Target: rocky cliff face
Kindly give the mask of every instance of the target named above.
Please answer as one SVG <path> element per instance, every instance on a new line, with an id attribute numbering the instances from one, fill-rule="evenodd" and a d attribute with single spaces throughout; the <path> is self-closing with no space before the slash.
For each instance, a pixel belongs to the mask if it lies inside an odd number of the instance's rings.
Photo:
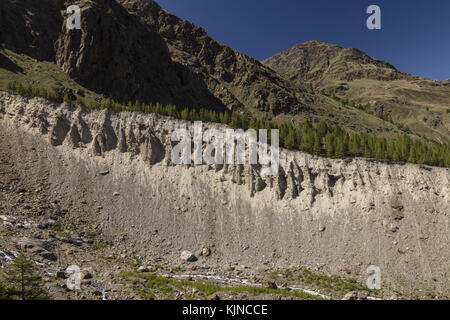
<path id="1" fill-rule="evenodd" d="M 23 53 L 40 60 L 54 61 L 55 53 L 54 43 L 58 38 L 63 19 L 61 15 L 61 10 L 63 10 L 64 0 L 44 0 L 40 1 L 24 0 L 9 0 L 0 2 L 0 47 L 4 47 L 19 53 Z"/>
<path id="2" fill-rule="evenodd" d="M 148 26 L 141 23 L 137 17 L 128 13 L 122 6 L 111 0 L 79 3 L 82 9 L 82 30 L 69 30 L 63 26 L 57 44 L 56 63 L 73 78 L 86 87 L 96 92 L 105 94 L 123 102 L 136 101 L 151 103 L 174 104 L 181 107 L 206 108 L 222 111 L 226 109 L 226 105 L 212 94 L 200 78 L 186 67 L 172 60 L 164 39 L 156 32 Z"/>
<path id="3" fill-rule="evenodd" d="M 172 58 L 200 76 L 213 94 L 224 102 L 229 107 L 244 107 L 251 111 L 256 110 L 270 112 L 275 114 L 284 113 L 293 113 L 304 111 L 313 102 L 314 97 L 303 90 L 299 88 L 294 89 L 290 84 L 277 74 L 254 59 L 232 49 L 209 37 L 203 29 L 196 26 L 175 16 L 160 8 L 158 4 L 153 1 L 141 1 L 119 0 L 130 12 L 138 17 L 143 23 L 152 27 L 163 37 L 168 45 Z"/>
<path id="4" fill-rule="evenodd" d="M 0 129 L 17 148 L 10 151 L 12 160 L 19 166 L 23 158 L 33 158 L 33 168 L 27 169 L 31 176 L 43 170 L 49 172 L 49 183 L 63 201 L 76 201 L 78 192 L 82 192 L 93 206 L 85 209 L 85 214 L 100 225 L 101 229 L 117 248 L 145 255 L 151 253 L 175 259 L 182 250 L 194 250 L 207 246 L 214 249 L 208 263 L 219 266 L 230 263 L 250 265 L 255 269 L 268 270 L 304 266 L 330 274 L 343 275 L 350 273 L 365 283 L 367 266 L 374 265 L 381 267 L 383 284 L 390 288 L 448 294 L 449 282 L 449 257 L 450 169 L 421 167 L 414 165 L 389 165 L 360 159 L 338 160 L 319 158 L 298 152 L 283 151 L 281 155 L 280 172 L 277 177 L 262 177 L 257 166 L 173 166 L 170 161 L 170 134 L 174 128 L 190 127 L 189 123 L 159 116 L 134 113 L 112 113 L 46 103 L 40 99 L 28 99 L 0 93 Z"/>

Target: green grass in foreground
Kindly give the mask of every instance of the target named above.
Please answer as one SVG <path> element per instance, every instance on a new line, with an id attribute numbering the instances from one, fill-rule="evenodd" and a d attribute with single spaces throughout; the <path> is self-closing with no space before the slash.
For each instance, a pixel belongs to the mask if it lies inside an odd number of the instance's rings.
<path id="1" fill-rule="evenodd" d="M 370 290 L 365 286 L 361 284 L 354 279 L 347 279 L 319 274 L 313 272 L 307 269 L 303 269 L 298 271 L 286 270 L 280 270 L 270 273 L 270 279 L 277 281 L 286 281 L 289 283 L 293 283 L 306 286 L 326 293 L 333 296 L 342 296 L 351 291 L 367 291 L 376 296 L 377 292 L 378 291 Z"/>
<path id="2" fill-rule="evenodd" d="M 149 300 L 160 299 L 174 299 L 176 292 L 186 292 L 188 299 L 203 299 L 210 295 L 221 292 L 236 293 L 247 293 L 255 297 L 265 294 L 275 294 L 305 300 L 322 300 L 322 298 L 305 293 L 278 289 L 273 289 L 256 286 L 222 286 L 217 284 L 202 282 L 203 283 L 184 280 L 179 280 L 167 278 L 149 273 L 141 273 L 125 272 L 120 274 L 125 281 L 132 284 L 134 289 L 138 291 L 142 298 Z M 194 288 L 198 291 L 197 295 L 190 293 Z"/>

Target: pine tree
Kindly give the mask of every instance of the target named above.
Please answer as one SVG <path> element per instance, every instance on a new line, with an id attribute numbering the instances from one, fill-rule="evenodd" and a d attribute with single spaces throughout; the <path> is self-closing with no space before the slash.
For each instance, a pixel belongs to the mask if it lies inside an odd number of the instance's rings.
<path id="1" fill-rule="evenodd" d="M 229 112 L 223 112 L 222 114 L 221 112 L 220 118 L 220 122 L 225 124 L 229 124 L 231 120 Z"/>
<path id="2" fill-rule="evenodd" d="M 235 129 L 242 129 L 242 121 L 241 117 L 237 112 L 233 112 L 232 116 L 231 117 L 231 121 L 230 126 Z"/>
<path id="3" fill-rule="evenodd" d="M 295 134 L 295 132 L 293 128 L 291 127 L 289 130 L 287 135 L 284 141 L 284 146 L 288 149 L 294 149 L 297 145 Z"/>
<path id="4" fill-rule="evenodd" d="M 324 148 L 327 156 L 330 157 L 334 157 L 335 155 L 335 141 L 334 137 L 332 133 L 327 133 L 324 139 Z"/>
<path id="5" fill-rule="evenodd" d="M 329 132 L 329 128 L 326 122 L 322 120 L 322 121 L 319 122 L 316 128 L 318 133 L 319 137 L 325 137 L 328 132 Z"/>
<path id="6" fill-rule="evenodd" d="M 49 297 L 43 285 L 42 280 L 38 275 L 37 277 L 34 262 L 27 257 L 22 252 L 14 261 L 11 265 L 5 272 L 4 280 L 7 294 L 11 299 L 28 300 L 47 300 Z"/>
<path id="7" fill-rule="evenodd" d="M 315 133 L 314 131 L 313 140 L 314 138 L 313 147 L 313 154 L 318 155 L 320 155 L 322 151 L 322 143 L 320 138 L 316 131 Z"/>
<path id="8" fill-rule="evenodd" d="M 312 130 L 308 131 L 306 131 L 302 138 L 300 145 L 300 149 L 305 152 L 309 153 L 313 153 L 314 143 L 314 134 Z"/>
<path id="9" fill-rule="evenodd" d="M 342 136 L 338 136 L 336 140 L 336 144 L 335 151 L 336 156 L 340 158 L 344 157 L 346 154 L 346 149 L 344 140 Z"/>
<path id="10" fill-rule="evenodd" d="M 189 110 L 187 109 L 183 109 L 181 112 L 181 119 L 186 120 L 188 120 L 189 114 Z"/>
<path id="11" fill-rule="evenodd" d="M 7 289 L 6 286 L 4 286 L 1 282 L 0 285 L 0 301 L 5 300 L 11 300 L 12 298 L 10 294 L 9 294 Z"/>

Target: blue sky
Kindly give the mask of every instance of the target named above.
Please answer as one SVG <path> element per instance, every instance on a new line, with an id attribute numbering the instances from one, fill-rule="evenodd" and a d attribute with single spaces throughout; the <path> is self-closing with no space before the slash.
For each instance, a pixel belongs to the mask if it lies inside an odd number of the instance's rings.
<path id="1" fill-rule="evenodd" d="M 438 80 L 450 79 L 450 1 L 444 0 L 271 0 L 156 0 L 162 7 L 182 18 L 206 29 L 209 35 L 233 48 L 260 60 L 269 57 L 298 43 L 313 40 L 326 41 L 346 47 L 355 47 L 378 59 L 388 61 L 401 71 Z M 368 30 L 366 26 L 367 15 L 366 8 L 373 4 L 380 5 L 382 12 L 382 30 Z"/>

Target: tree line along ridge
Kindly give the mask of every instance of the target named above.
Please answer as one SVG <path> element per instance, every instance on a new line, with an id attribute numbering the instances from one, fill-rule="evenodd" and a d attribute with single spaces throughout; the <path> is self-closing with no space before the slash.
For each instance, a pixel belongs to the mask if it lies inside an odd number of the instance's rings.
<path id="1" fill-rule="evenodd" d="M 158 114 L 184 120 L 220 123 L 225 124 L 235 129 L 279 129 L 280 145 L 287 149 L 302 151 L 314 155 L 335 158 L 360 157 L 373 159 L 388 163 L 410 163 L 442 167 L 450 167 L 450 144 L 426 141 L 417 139 L 405 134 L 391 140 L 369 133 L 357 133 L 349 132 L 339 125 L 330 125 L 323 121 L 314 124 L 308 120 L 298 125 L 294 125 L 290 122 L 279 122 L 272 120 L 264 120 L 251 117 L 236 111 L 221 112 L 205 109 L 196 109 L 180 108 L 174 105 L 150 104 L 145 104 L 138 102 L 122 104 L 110 98 L 104 99 L 100 102 L 89 102 L 79 97 L 74 100 L 67 95 L 62 95 L 53 90 L 28 86 L 15 82 L 10 82 L 7 87 L 7 92 L 29 97 L 40 97 L 53 102 L 62 103 L 78 104 L 94 110 L 107 109 L 116 112 L 129 111 Z"/>

